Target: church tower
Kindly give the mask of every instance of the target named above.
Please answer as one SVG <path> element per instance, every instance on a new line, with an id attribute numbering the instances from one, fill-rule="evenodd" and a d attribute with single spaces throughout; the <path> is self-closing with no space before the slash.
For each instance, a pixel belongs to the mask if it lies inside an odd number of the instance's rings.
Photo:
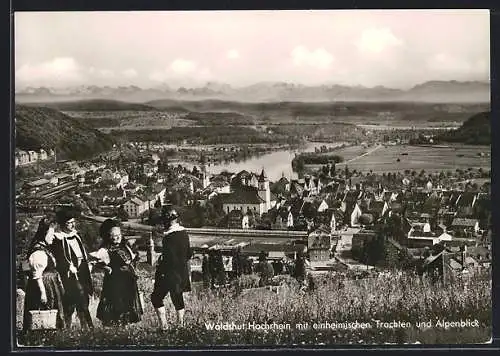
<path id="1" fill-rule="evenodd" d="M 203 166 L 202 177 L 202 181 L 203 189 L 207 188 L 210 184 L 210 177 L 206 170 L 206 168 L 207 167 Z"/>
<path id="2" fill-rule="evenodd" d="M 200 162 L 202 174 L 202 183 L 203 189 L 207 188 L 210 184 L 210 178 L 208 173 L 207 170 L 206 160 L 205 157 L 202 152 L 200 156 Z"/>
<path id="3" fill-rule="evenodd" d="M 269 180 L 268 180 L 264 170 L 263 168 L 262 171 L 259 177 L 258 182 L 258 194 L 265 202 L 265 212 L 269 211 L 271 208 L 271 198 Z"/>

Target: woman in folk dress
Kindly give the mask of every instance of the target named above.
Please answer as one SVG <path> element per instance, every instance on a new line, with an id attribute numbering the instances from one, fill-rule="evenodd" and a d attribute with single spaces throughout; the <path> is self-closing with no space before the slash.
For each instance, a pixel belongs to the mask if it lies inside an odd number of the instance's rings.
<path id="1" fill-rule="evenodd" d="M 23 329 L 26 333 L 30 326 L 29 310 L 43 310 L 56 309 L 58 312 L 56 318 L 56 326 L 59 330 L 65 327 L 64 312 L 63 306 L 64 288 L 59 274 L 56 268 L 56 260 L 51 250 L 51 246 L 54 240 L 55 222 L 48 218 L 43 218 L 40 222 L 36 233 L 30 245 L 28 252 L 28 261 L 32 273 L 27 285 L 25 297 L 23 323 Z"/>
<path id="2" fill-rule="evenodd" d="M 100 300 L 97 311 L 97 318 L 102 322 L 104 326 L 117 325 L 139 322 L 143 313 L 137 283 L 137 277 L 134 265 L 137 256 L 127 244 L 121 235 L 121 231 L 119 222 L 112 219 L 108 219 L 101 224 L 100 233 L 103 240 L 103 247 L 95 253 L 91 254 L 104 264 L 106 273 L 103 281 L 103 285 Z"/>

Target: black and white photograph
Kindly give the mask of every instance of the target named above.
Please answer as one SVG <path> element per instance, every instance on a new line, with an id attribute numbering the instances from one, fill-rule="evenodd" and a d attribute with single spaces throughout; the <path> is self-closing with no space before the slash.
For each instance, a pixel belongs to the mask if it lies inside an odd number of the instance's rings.
<path id="1" fill-rule="evenodd" d="M 149 350 L 224 348 L 282 348 L 358 346 L 492 344 L 492 266 L 490 78 L 490 11 L 478 9 L 418 10 L 71 11 L 13 13 L 14 105 L 11 119 L 15 129 L 14 182 L 15 313 L 13 323 L 16 349 Z"/>

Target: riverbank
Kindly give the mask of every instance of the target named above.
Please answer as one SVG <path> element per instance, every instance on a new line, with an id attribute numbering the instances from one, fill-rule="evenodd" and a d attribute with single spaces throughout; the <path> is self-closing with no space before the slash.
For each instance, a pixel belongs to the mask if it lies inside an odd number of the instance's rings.
<path id="1" fill-rule="evenodd" d="M 238 172 L 242 170 L 259 173 L 264 169 L 268 177 L 272 181 L 277 181 L 283 176 L 289 179 L 293 179 L 297 178 L 297 174 L 292 167 L 292 161 L 296 155 L 302 152 L 314 152 L 324 146 L 329 149 L 339 147 L 346 144 L 343 142 L 330 143 L 320 142 L 309 142 L 306 144 L 298 148 L 291 147 L 285 150 L 280 150 L 268 153 L 239 162 L 234 161 L 221 163 L 210 165 L 207 168 L 210 173 L 217 174 L 223 171 L 234 172 Z"/>

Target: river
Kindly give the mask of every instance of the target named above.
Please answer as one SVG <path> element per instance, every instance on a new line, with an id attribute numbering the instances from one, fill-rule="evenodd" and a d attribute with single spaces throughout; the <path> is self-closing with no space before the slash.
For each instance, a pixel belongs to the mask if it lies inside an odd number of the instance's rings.
<path id="1" fill-rule="evenodd" d="M 278 151 L 251 158 L 245 161 L 222 163 L 209 166 L 206 168 L 210 173 L 215 174 L 219 173 L 225 170 L 236 173 L 243 170 L 260 174 L 263 167 L 270 181 L 277 181 L 284 175 L 286 178 L 291 179 L 297 178 L 297 174 L 293 172 L 291 164 L 296 152 L 314 152 L 315 148 L 319 148 L 322 146 L 329 148 L 341 146 L 344 142 L 336 143 L 328 143 L 310 142 L 303 148 L 296 150 L 286 150 Z"/>

